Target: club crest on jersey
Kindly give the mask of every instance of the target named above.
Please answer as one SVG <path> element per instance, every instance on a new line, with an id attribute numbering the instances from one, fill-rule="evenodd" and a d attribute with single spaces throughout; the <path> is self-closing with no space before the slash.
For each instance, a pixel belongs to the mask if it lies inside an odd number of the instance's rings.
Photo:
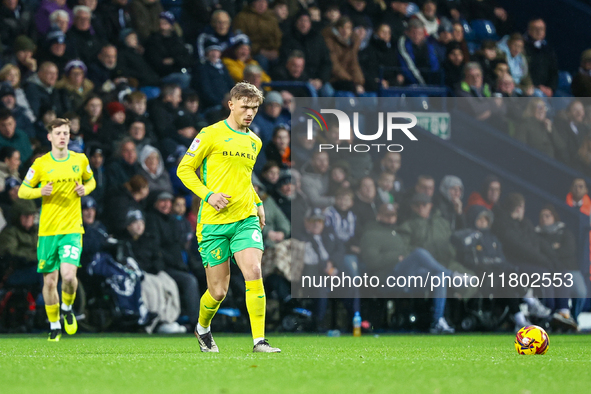
<path id="1" fill-rule="evenodd" d="M 81 170 L 80 169 L 79 165 L 73 165 L 72 168 L 75 173 L 77 173 Z"/>
<path id="2" fill-rule="evenodd" d="M 251 145 L 254 153 L 255 152 L 256 154 L 256 146 L 255 142 L 251 142 Z"/>
<path id="3" fill-rule="evenodd" d="M 189 151 L 192 152 L 196 151 L 200 143 L 200 139 L 196 138 L 195 138 L 191 145 L 190 144 Z"/>

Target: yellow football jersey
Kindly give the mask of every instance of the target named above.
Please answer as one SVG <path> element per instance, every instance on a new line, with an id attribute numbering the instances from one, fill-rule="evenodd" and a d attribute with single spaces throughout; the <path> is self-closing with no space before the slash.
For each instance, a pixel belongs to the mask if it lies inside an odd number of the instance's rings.
<path id="1" fill-rule="evenodd" d="M 202 129 L 186 152 L 177 169 L 177 174 L 184 184 L 198 196 L 202 199 L 198 217 L 198 223 L 207 224 L 224 224 L 237 222 L 248 217 L 257 215 L 257 207 L 261 202 L 252 185 L 251 178 L 253 168 L 262 146 L 260 138 L 250 130 L 246 133 L 231 129 L 228 123 L 224 120 Z M 212 193 L 224 193 L 230 196 L 228 205 L 218 212 L 212 206 L 205 202 Z M 200 177 L 195 176 L 196 171 L 200 167 Z"/>
<path id="2" fill-rule="evenodd" d="M 50 152 L 35 160 L 26 175 L 22 184 L 31 188 L 44 187 L 48 182 L 53 182 L 53 190 L 50 196 L 42 196 L 42 204 L 39 227 L 39 236 L 45 236 L 75 233 L 84 233 L 81 206 L 81 199 L 75 191 L 76 183 L 83 184 L 93 178 L 93 174 L 85 154 L 69 151 L 66 159 L 56 160 Z"/>

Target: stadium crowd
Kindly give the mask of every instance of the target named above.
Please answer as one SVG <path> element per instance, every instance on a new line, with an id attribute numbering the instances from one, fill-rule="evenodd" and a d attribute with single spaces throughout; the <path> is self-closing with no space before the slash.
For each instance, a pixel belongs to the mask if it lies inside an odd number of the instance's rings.
<path id="1" fill-rule="evenodd" d="M 538 224 L 523 217 L 527 202 L 518 194 L 503 195 L 500 179 L 487 176 L 481 190 L 465 191 L 460 173 L 436 180 L 427 174 L 419 177 L 414 185 L 404 186 L 404 154 L 389 153 L 375 159 L 367 153 L 317 153 L 317 143 L 343 144 L 334 125 L 311 139 L 290 129 L 294 97 L 316 96 L 377 97 L 387 88 L 414 85 L 445 85 L 450 95 L 470 98 L 465 111 L 588 176 L 591 172 L 591 107 L 577 98 L 551 119 L 546 99 L 558 93 L 558 62 L 553 48 L 547 43 L 545 21 L 533 17 L 526 32 L 514 32 L 509 14 L 491 0 L 415 1 L 322 0 L 182 1 L 182 14 L 157 0 L 1 0 L 0 11 L 0 254 L 2 258 L 0 288 L 23 287 L 39 292 L 40 280 L 36 270 L 36 205 L 16 196 L 22 177 L 34 160 L 49 151 L 45 125 L 57 116 L 72 120 L 70 150 L 87 154 L 97 183 L 96 191 L 82 200 L 85 231 L 81 278 L 88 296 L 110 291 L 132 326 L 139 325 L 149 332 L 184 332 L 196 323 L 205 276 L 194 233 L 200 202 L 178 179 L 175 168 L 196 135 L 204 127 L 228 117 L 227 95 L 235 82 L 245 80 L 265 90 L 265 101 L 251 128 L 263 141 L 252 181 L 266 209 L 264 273 L 269 291 L 287 312 L 299 305 L 290 298 L 289 281 L 302 273 L 409 273 L 444 272 L 450 275 L 477 274 L 483 265 L 507 272 L 573 272 L 576 285 L 571 289 L 549 289 L 545 294 L 517 294 L 506 302 L 515 323 L 523 327 L 529 318 L 555 318 L 564 326 L 574 328 L 588 292 L 577 263 L 574 237 L 551 205 L 542 209 Z M 574 97 L 591 96 L 591 49 L 581 54 L 581 68 L 571 84 Z M 466 41 L 466 23 L 475 20 L 490 20 L 501 39 L 475 43 Z M 591 204 L 585 179 L 575 179 L 565 201 L 589 216 Z M 432 332 L 454 332 L 446 320 L 446 296 L 444 288 L 433 301 Z M 314 329 L 323 329 L 329 301 L 320 298 L 313 308 Z M 363 306 L 355 291 L 343 303 L 351 316 Z M 304 265 L 296 273 L 288 260 L 294 250 L 301 252 Z M 265 82 L 304 82 L 273 91 Z M 226 302 L 246 312 L 237 290 Z M 478 240 L 469 246 L 463 242 L 468 236 Z M 529 101 L 506 101 L 527 96 Z M 241 290 L 238 277 L 232 284 Z"/>

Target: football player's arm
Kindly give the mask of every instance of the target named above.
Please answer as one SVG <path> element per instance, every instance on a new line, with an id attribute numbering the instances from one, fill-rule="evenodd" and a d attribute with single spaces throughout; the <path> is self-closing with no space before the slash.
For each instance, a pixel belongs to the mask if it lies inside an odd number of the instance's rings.
<path id="1" fill-rule="evenodd" d="M 42 188 L 38 187 L 40 182 L 39 169 L 37 169 L 34 162 L 33 164 L 27 173 L 24 180 L 21 185 L 18 192 L 18 197 L 22 199 L 36 199 L 42 197 Z"/>
<path id="2" fill-rule="evenodd" d="M 96 187 L 96 181 L 94 178 L 92 170 L 90 167 L 88 159 L 86 156 L 84 156 L 83 167 L 85 169 L 83 174 L 82 175 L 83 182 L 85 193 L 84 195 L 89 195 Z"/>
<path id="3" fill-rule="evenodd" d="M 207 201 L 210 195 L 215 193 L 206 187 L 196 174 L 197 169 L 201 166 L 203 161 L 211 151 L 211 144 L 208 137 L 208 134 L 201 132 L 198 137 L 200 141 L 194 151 L 190 147 L 177 167 L 177 175 L 184 185 L 204 201 Z"/>
<path id="4" fill-rule="evenodd" d="M 252 191 L 254 196 L 255 203 L 257 206 L 257 207 L 262 205 L 262 202 L 260 198 L 256 192 L 251 182 Z"/>

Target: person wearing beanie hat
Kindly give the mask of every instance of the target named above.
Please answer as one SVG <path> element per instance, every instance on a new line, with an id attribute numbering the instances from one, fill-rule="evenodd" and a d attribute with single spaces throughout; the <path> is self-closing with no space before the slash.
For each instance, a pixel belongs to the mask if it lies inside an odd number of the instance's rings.
<path id="1" fill-rule="evenodd" d="M 206 61 L 200 65 L 193 88 L 200 88 L 201 94 L 201 101 L 204 108 L 220 108 L 225 94 L 233 88 L 234 82 L 221 59 L 221 47 L 217 41 L 212 40 L 203 44 Z"/>
<path id="2" fill-rule="evenodd" d="M 27 51 L 33 53 L 36 51 L 37 47 L 32 39 L 25 35 L 19 35 L 15 40 L 13 47 L 14 54 L 20 51 Z"/>
<path id="3" fill-rule="evenodd" d="M 38 57 L 39 62 L 41 63 L 49 61 L 55 64 L 58 68 L 59 76 L 63 75 L 67 63 L 76 58 L 76 50 L 69 40 L 66 39 L 66 35 L 60 30 L 56 28 L 52 28 L 45 38 L 44 46 L 40 49 Z"/>
<path id="4" fill-rule="evenodd" d="M 71 60 L 65 65 L 64 74 L 60 80 L 55 85 L 56 89 L 64 89 L 67 93 L 68 100 L 71 102 L 72 108 L 81 108 L 84 102 L 94 89 L 94 84 L 86 77 L 87 73 L 87 67 L 85 63 L 80 60 Z"/>
<path id="5" fill-rule="evenodd" d="M 117 101 L 107 104 L 106 109 L 109 116 L 109 120 L 107 121 L 105 126 L 109 131 L 110 135 L 116 139 L 120 139 L 121 137 L 126 135 L 127 129 L 125 124 L 126 118 L 125 106 Z"/>
<path id="6" fill-rule="evenodd" d="M 176 83 L 183 89 L 189 88 L 191 80 L 191 71 L 194 64 L 194 59 L 189 53 L 182 39 L 175 30 L 175 24 L 174 15 L 167 11 L 159 14 L 159 30 L 151 34 L 145 44 L 146 51 L 145 54 L 146 59 L 151 66 L 162 79 L 163 83 Z"/>

